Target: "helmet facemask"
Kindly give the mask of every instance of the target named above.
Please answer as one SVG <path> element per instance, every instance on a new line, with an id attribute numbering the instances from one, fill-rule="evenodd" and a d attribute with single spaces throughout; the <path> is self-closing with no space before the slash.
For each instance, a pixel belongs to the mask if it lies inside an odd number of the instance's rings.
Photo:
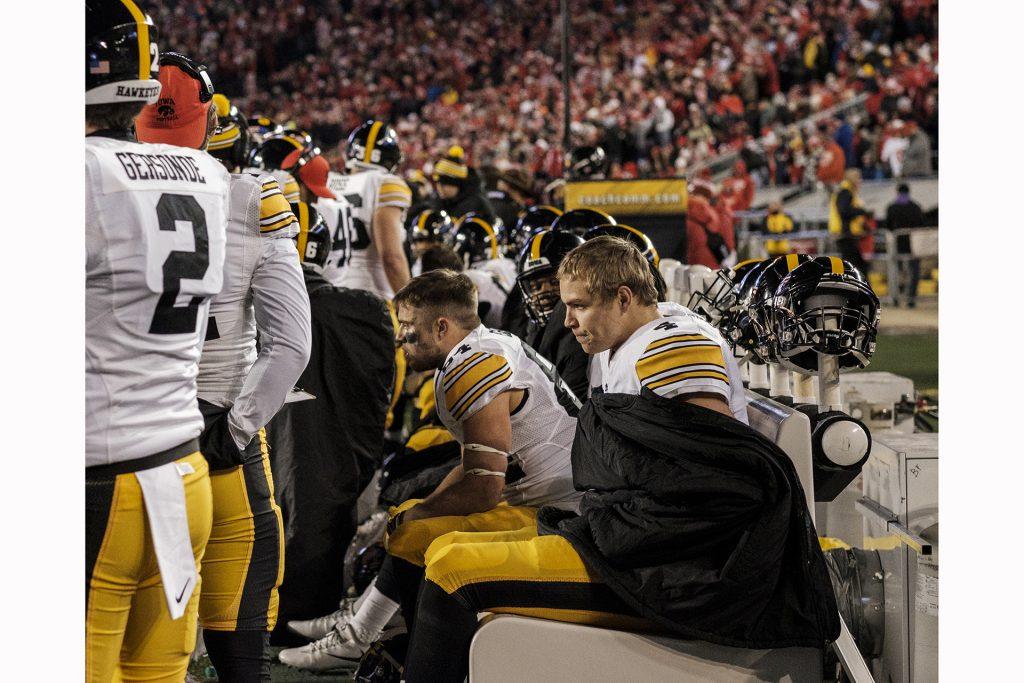
<path id="1" fill-rule="evenodd" d="M 700 315 L 716 326 L 736 303 L 736 298 L 733 282 L 727 270 L 721 269 L 701 276 L 702 282 L 692 289 L 687 305 L 689 309 Z"/>
<path id="2" fill-rule="evenodd" d="M 527 274 L 520 275 L 517 279 L 517 284 L 523 296 L 525 309 L 530 320 L 540 326 L 546 325 L 552 313 L 560 300 L 558 282 L 554 268 L 547 266 L 535 270 Z"/>
<path id="3" fill-rule="evenodd" d="M 777 298 L 776 326 L 778 330 L 780 356 L 799 369 L 812 370 L 817 368 L 807 368 L 805 351 L 840 357 L 840 368 L 862 368 L 867 366 L 875 350 L 878 319 L 877 300 L 859 284 L 841 281 L 821 281 L 812 291 L 801 297 L 783 291 Z"/>

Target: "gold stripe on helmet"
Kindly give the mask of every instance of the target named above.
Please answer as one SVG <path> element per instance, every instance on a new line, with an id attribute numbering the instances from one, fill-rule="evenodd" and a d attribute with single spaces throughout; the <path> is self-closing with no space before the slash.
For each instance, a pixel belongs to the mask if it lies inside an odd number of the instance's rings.
<path id="1" fill-rule="evenodd" d="M 531 248 L 531 259 L 537 259 L 541 257 L 540 251 L 542 242 L 544 237 L 547 233 L 543 232 L 534 237 L 532 241 Z"/>
<path id="2" fill-rule="evenodd" d="M 788 254 L 786 257 L 787 271 L 791 271 L 796 268 L 799 264 L 799 255 L 795 254 Z"/>
<path id="3" fill-rule="evenodd" d="M 491 253 L 490 259 L 494 259 L 498 258 L 498 241 L 495 233 L 491 225 L 486 221 L 479 217 L 473 217 L 472 221 L 483 227 L 489 238 L 491 243 L 490 251 Z"/>
<path id="4" fill-rule="evenodd" d="M 303 202 L 298 202 L 299 216 L 299 230 L 297 238 L 297 250 L 299 255 L 300 263 L 305 261 L 306 244 L 308 240 L 309 222 L 309 208 L 307 203 Z"/>
<path id="5" fill-rule="evenodd" d="M 845 267 L 841 258 L 831 256 L 829 258 L 833 274 L 840 275 L 845 273 Z"/>
<path id="6" fill-rule="evenodd" d="M 149 80 L 151 77 L 150 73 L 152 65 L 150 59 L 150 42 L 146 17 L 136 4 L 131 0 L 121 0 L 122 3 L 136 21 L 137 27 L 137 36 L 139 52 L 139 80 Z"/>
<path id="7" fill-rule="evenodd" d="M 372 125 L 368 136 L 366 146 L 364 152 L 364 157 L 363 161 L 366 163 L 371 163 L 371 158 L 372 152 L 376 143 L 379 132 L 383 124 L 381 121 L 375 121 Z"/>
<path id="8" fill-rule="evenodd" d="M 423 232 L 425 231 L 425 224 L 427 219 L 431 214 L 425 210 L 420 216 L 417 227 L 418 231 Z"/>

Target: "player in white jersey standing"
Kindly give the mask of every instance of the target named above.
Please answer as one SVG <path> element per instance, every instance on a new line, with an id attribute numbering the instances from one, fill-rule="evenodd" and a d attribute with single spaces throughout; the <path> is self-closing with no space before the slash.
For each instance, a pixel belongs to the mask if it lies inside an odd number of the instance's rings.
<path id="1" fill-rule="evenodd" d="M 213 97 L 220 119 L 207 148 L 232 174 L 223 289 L 212 299 L 198 377 L 198 397 L 206 425 L 199 443 L 209 465 L 213 500 L 213 526 L 204 561 L 199 614 L 206 647 L 221 681 L 270 681 L 268 637 L 276 621 L 279 584 L 283 576 L 283 532 L 280 510 L 275 501 L 264 426 L 279 409 L 308 361 L 311 341 L 308 298 L 292 236 L 298 232 L 297 221 L 272 175 L 239 173 L 249 141 L 246 119 L 221 94 Z M 141 140 L 152 136 L 187 146 L 190 127 L 148 116 L 145 109 L 136 130 Z M 179 65 L 163 63 L 161 78 L 168 79 Z M 183 73 L 196 72 L 196 65 L 185 63 Z M 188 93 L 176 95 L 176 102 L 185 101 Z M 261 339 L 257 355 L 257 330 Z"/>
<path id="2" fill-rule="evenodd" d="M 86 4 L 86 408 L 86 681 L 183 680 L 194 643 L 202 558 L 211 529 L 211 496 L 207 465 L 197 443 L 204 423 L 196 401 L 196 376 L 210 300 L 222 287 L 229 186 L 228 172 L 206 153 L 164 144 L 139 144 L 129 130 L 143 105 L 156 102 L 205 130 L 213 85 L 192 80 L 197 102 L 186 107 L 161 99 L 155 26 L 132 0 L 89 0 Z"/>
<path id="3" fill-rule="evenodd" d="M 425 552 L 433 541 L 451 532 L 479 532 L 520 531 L 535 535 L 537 510 L 543 505 L 574 511 L 581 496 L 573 487 L 569 456 L 579 402 L 561 381 L 552 365 L 511 334 L 486 328 L 479 322 L 476 288 L 466 274 L 444 269 L 429 272 L 412 279 L 395 297 L 402 343 L 412 370 L 435 370 L 436 408 L 442 423 L 462 446 L 464 459 L 425 500 L 410 500 L 392 510 L 386 542 L 389 554 L 374 584 L 354 614 L 343 610 L 330 617 L 316 621 L 331 629 L 319 640 L 305 647 L 282 651 L 280 660 L 294 666 L 323 671 L 359 659 L 401 606 L 407 623 L 413 618 L 416 591 L 422 577 Z M 311 624 L 298 623 L 293 628 L 309 633 Z"/>
<path id="4" fill-rule="evenodd" d="M 411 205 L 412 193 L 405 181 L 394 173 L 402 159 L 397 133 L 383 122 L 370 120 L 353 130 L 348 139 L 346 166 L 349 174 L 334 178 L 336 194 L 351 204 L 351 221 L 345 234 L 334 236 L 335 246 L 324 276 L 334 285 L 371 291 L 388 301 L 410 279 L 408 262 L 404 252 L 405 232 L 404 228 L 405 214 Z M 347 241 L 344 254 L 336 255 L 340 241 Z M 337 233 L 341 226 L 333 226 Z"/>

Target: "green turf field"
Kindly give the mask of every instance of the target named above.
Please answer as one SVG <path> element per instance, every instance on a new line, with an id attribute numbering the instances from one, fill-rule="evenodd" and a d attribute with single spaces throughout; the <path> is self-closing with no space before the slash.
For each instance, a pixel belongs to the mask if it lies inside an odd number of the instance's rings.
<path id="1" fill-rule="evenodd" d="M 938 373 L 938 334 L 934 332 L 908 334 L 892 334 L 878 333 L 876 352 L 867 370 L 872 371 L 887 371 L 912 379 L 917 391 L 937 395 L 939 386 Z"/>

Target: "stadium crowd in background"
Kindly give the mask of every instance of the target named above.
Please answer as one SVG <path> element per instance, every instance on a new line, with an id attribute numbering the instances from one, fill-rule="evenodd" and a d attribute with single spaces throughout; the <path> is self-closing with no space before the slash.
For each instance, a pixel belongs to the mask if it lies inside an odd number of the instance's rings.
<path id="1" fill-rule="evenodd" d="M 726 152 L 738 152 L 755 184 L 836 183 L 848 166 L 860 168 L 865 179 L 933 174 L 938 135 L 937 4 L 934 0 L 740 0 L 585 2 L 570 1 L 573 53 L 572 124 L 574 144 L 599 144 L 607 151 L 610 177 L 668 176 L 694 172 L 704 160 Z M 562 173 L 560 32 L 556 2 L 545 12 L 523 2 L 487 2 L 487 12 L 467 0 L 401 0 L 350 0 L 282 5 L 264 0 L 193 0 L 153 7 L 167 47 L 204 56 L 220 89 L 245 109 L 310 131 L 337 166 L 345 133 L 370 116 L 390 120 L 405 143 L 404 170 L 430 170 L 452 144 L 462 145 L 472 165 L 524 170 L 539 188 Z M 794 126 L 808 117 L 851 102 L 848 112 L 824 115 L 812 125 Z"/>

